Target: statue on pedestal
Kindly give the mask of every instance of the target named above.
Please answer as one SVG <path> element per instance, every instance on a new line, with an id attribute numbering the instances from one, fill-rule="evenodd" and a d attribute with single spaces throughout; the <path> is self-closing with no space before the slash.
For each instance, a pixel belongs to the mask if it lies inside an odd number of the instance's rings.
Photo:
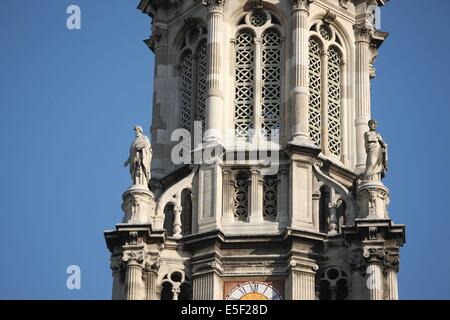
<path id="1" fill-rule="evenodd" d="M 133 185 L 139 185 L 147 187 L 149 182 L 151 178 L 150 173 L 150 166 L 152 155 L 152 149 L 148 137 L 143 134 L 143 128 L 137 125 L 134 129 L 135 135 L 135 139 L 132 144 L 130 148 L 130 153 L 129 158 L 125 161 L 124 166 L 130 166 L 130 173 Z"/>
<path id="2" fill-rule="evenodd" d="M 366 169 L 362 179 L 369 181 L 381 181 L 382 178 L 384 178 L 387 171 L 388 161 L 387 146 L 384 142 L 380 134 L 376 133 L 377 123 L 375 120 L 369 120 L 368 125 L 370 130 L 365 133 L 364 135 L 366 154 L 367 152 Z"/>

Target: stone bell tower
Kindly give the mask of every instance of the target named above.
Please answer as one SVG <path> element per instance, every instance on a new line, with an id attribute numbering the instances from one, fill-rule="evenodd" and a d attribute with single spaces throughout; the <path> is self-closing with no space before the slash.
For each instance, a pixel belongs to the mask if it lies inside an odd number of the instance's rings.
<path id="1" fill-rule="evenodd" d="M 388 34 L 378 29 L 379 10 L 388 0 L 141 0 L 138 8 L 152 18 L 152 36 L 145 42 L 155 55 L 154 94 L 151 134 L 151 174 L 145 175 L 145 150 L 135 139 L 130 152 L 132 179 L 140 178 L 123 195 L 124 218 L 114 231 L 105 231 L 105 238 L 111 254 L 114 299 L 398 299 L 397 276 L 399 269 L 399 251 L 405 240 L 405 227 L 393 223 L 388 212 L 389 191 L 382 181 L 387 169 L 387 146 L 376 129 L 376 122 L 371 122 L 370 81 L 375 75 L 374 63 L 380 47 Z"/>

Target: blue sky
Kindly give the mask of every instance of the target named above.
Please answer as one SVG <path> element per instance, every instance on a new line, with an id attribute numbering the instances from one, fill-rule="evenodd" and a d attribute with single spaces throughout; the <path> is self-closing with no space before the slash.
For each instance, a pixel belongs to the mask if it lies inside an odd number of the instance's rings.
<path id="1" fill-rule="evenodd" d="M 151 117 L 153 56 L 142 41 L 150 35 L 150 20 L 136 9 L 138 1 L 108 0 L 2 0 L 0 6 L 0 173 L 0 253 L 0 299 L 110 299 L 112 281 L 108 263 L 109 255 L 103 239 L 103 230 L 111 228 L 121 219 L 121 194 L 129 184 L 129 175 L 122 165 L 127 156 L 134 124 L 141 124 L 148 131 Z M 450 219 L 449 200 L 450 126 L 449 43 L 444 36 L 450 29 L 447 13 L 450 9 L 450 2 L 442 0 L 429 0 L 425 6 L 421 0 L 393 0 L 382 10 L 382 29 L 390 32 L 377 61 L 377 77 L 373 82 L 373 115 L 379 122 L 379 129 L 390 148 L 390 171 L 385 183 L 391 190 L 390 214 L 394 221 L 407 224 L 407 243 L 402 252 L 401 272 L 399 276 L 400 296 L 405 299 L 450 299 L 450 256 L 448 252 Z M 66 28 L 66 8 L 71 4 L 78 4 L 82 10 L 82 30 L 70 31 Z M 80 265 L 82 274 L 81 290 L 66 290 L 66 267 L 73 264 Z"/>

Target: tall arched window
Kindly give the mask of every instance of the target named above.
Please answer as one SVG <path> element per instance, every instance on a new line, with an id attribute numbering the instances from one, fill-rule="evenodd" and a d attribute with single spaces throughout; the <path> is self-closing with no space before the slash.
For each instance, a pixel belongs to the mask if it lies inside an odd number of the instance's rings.
<path id="1" fill-rule="evenodd" d="M 206 29 L 202 26 L 198 25 L 186 32 L 185 38 L 181 47 L 182 57 L 180 63 L 180 69 L 181 105 L 180 126 L 185 129 L 190 131 L 194 121 L 201 121 L 204 128 L 205 120 L 205 102 L 207 90 L 206 82 L 208 65 L 207 54 Z"/>
<path id="2" fill-rule="evenodd" d="M 321 59 L 320 57 L 321 53 L 321 49 L 320 45 L 316 39 L 312 38 L 309 41 L 309 88 L 310 92 L 309 105 L 309 129 L 311 138 L 317 146 L 321 146 Z"/>
<path id="3" fill-rule="evenodd" d="M 281 59 L 282 37 L 278 19 L 273 15 L 265 11 L 258 10 L 246 14 L 240 21 L 235 41 L 235 95 L 234 102 L 235 106 L 234 119 L 235 132 L 237 137 L 249 137 L 253 130 L 260 132 L 264 135 L 270 135 L 280 128 L 281 82 Z"/>
<path id="4" fill-rule="evenodd" d="M 321 147 L 324 152 L 335 156 L 341 159 L 342 153 L 342 119 L 343 115 L 341 110 L 342 98 L 341 90 L 343 85 L 342 81 L 343 63 L 341 40 L 335 31 L 330 25 L 323 23 L 317 23 L 310 29 L 311 33 L 311 37 L 309 41 L 309 88 L 310 92 L 309 111 L 309 121 L 310 137 L 317 146 Z"/>
<path id="5" fill-rule="evenodd" d="M 235 126 L 236 136 L 240 137 L 244 137 L 248 135 L 249 131 L 253 129 L 253 115 L 254 93 L 254 66 L 253 62 L 254 58 L 254 36 L 252 32 L 246 30 L 239 33 L 236 38 L 236 60 L 235 93 Z"/>

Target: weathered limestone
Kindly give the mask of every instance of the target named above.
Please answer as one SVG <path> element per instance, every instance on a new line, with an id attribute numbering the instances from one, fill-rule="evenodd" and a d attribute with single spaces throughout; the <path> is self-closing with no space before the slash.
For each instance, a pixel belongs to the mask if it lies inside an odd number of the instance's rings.
<path id="1" fill-rule="evenodd" d="M 398 299 L 399 248 L 405 243 L 405 227 L 393 223 L 388 213 L 389 189 L 381 182 L 387 170 L 387 148 L 372 121 L 366 128 L 371 114 L 370 79 L 373 75 L 375 58 L 387 33 L 374 29 L 371 7 L 383 1 L 303 0 L 251 0 L 247 1 L 199 0 L 170 1 L 142 0 L 138 8 L 152 17 L 152 36 L 146 42 L 155 54 L 154 96 L 151 145 L 138 126 L 128 161 L 133 185 L 123 194 L 124 218 L 114 231 L 105 231 L 105 238 L 110 251 L 113 280 L 113 299 L 147 300 L 170 299 L 285 299 L 304 300 L 327 299 Z M 170 141 L 180 127 L 190 138 L 180 142 Z"/>
<path id="2" fill-rule="evenodd" d="M 364 133 L 365 127 L 370 118 L 371 103 L 370 94 L 370 41 L 373 30 L 364 24 L 361 23 L 354 26 L 356 41 L 356 63 L 355 67 L 356 85 L 356 95 L 355 99 L 356 113 L 355 123 L 356 129 L 356 149 L 357 155 L 356 168 L 363 170 L 366 159 L 366 156 L 364 146 Z"/>
<path id="3" fill-rule="evenodd" d="M 291 17 L 293 45 L 292 56 L 292 60 L 294 79 L 291 91 L 292 102 L 293 106 L 292 110 L 293 118 L 292 131 L 293 141 L 298 144 L 313 145 L 309 135 L 308 110 L 309 99 L 308 76 L 308 50 L 309 32 L 308 27 L 309 7 L 311 0 L 293 0 Z"/>

